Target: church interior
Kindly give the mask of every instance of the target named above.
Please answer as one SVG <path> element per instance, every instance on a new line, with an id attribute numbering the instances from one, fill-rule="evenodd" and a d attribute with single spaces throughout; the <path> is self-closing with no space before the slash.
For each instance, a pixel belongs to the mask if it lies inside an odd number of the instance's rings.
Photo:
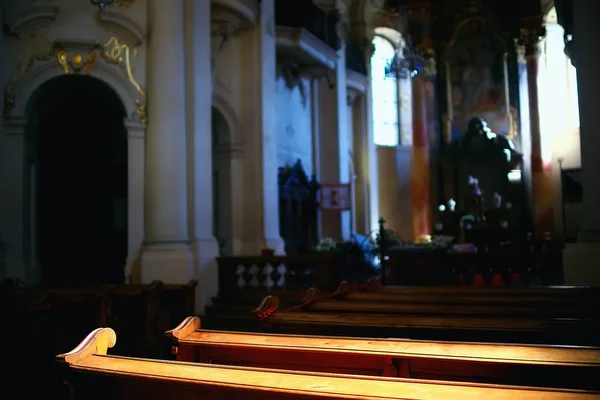
<path id="1" fill-rule="evenodd" d="M 600 107 L 596 97 L 600 93 L 599 0 L 0 0 L 0 110 L 0 320 L 7 371 L 0 374 L 2 398 L 81 399 L 171 398 L 334 399 L 600 399 L 600 182 L 594 174 L 600 142 L 592 132 Z"/>

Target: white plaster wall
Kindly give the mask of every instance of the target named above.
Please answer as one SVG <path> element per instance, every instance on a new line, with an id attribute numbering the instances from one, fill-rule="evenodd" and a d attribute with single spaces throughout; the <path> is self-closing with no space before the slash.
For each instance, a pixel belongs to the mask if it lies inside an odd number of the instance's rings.
<path id="1" fill-rule="evenodd" d="M 290 89 L 284 79 L 281 77 L 277 79 L 276 109 L 277 158 L 279 166 L 292 165 L 300 159 L 309 178 L 313 171 L 313 143 L 311 105 L 311 84 L 309 79 L 303 78 L 300 82 L 302 89 L 298 86 Z"/>

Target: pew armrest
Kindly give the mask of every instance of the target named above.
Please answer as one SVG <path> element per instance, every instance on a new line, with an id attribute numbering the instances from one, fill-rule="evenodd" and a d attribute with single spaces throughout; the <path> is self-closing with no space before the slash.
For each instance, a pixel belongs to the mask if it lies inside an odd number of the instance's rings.
<path id="1" fill-rule="evenodd" d="M 76 364 L 93 355 L 106 355 L 108 349 L 113 347 L 116 343 L 116 334 L 112 328 L 98 328 L 93 331 L 73 350 L 67 353 L 57 355 L 56 360 L 69 364 Z"/>
<path id="2" fill-rule="evenodd" d="M 178 340 L 186 337 L 201 327 L 201 321 L 199 317 L 195 316 L 189 316 L 183 320 L 176 328 L 169 330 L 165 332 L 166 336 L 167 336 L 174 340 Z"/>
<path id="3" fill-rule="evenodd" d="M 317 288 L 313 287 L 310 287 L 305 294 L 301 299 L 301 303 L 312 301 L 317 298 L 319 294 L 319 290 Z"/>
<path id="4" fill-rule="evenodd" d="M 348 292 L 350 288 L 347 281 L 346 282 L 345 280 L 340 282 L 333 295 L 333 297 L 345 297 L 345 296 Z"/>
<path id="5" fill-rule="evenodd" d="M 271 295 L 265 297 L 257 308 L 251 311 L 251 315 L 257 318 L 262 319 L 269 316 L 269 315 L 278 310 L 279 306 L 279 301 L 278 297 Z"/>

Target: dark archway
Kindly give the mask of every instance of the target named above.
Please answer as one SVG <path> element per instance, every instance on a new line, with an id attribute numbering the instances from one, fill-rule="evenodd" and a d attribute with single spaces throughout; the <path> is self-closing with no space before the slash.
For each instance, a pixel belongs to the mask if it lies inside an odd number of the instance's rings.
<path id="1" fill-rule="evenodd" d="M 102 81 L 88 76 L 65 75 L 48 80 L 34 92 L 27 105 L 27 136 L 28 156 L 27 162 L 30 210 L 28 223 L 33 228 L 29 238 L 30 253 L 41 270 L 41 284 L 52 285 L 119 283 L 124 282 L 124 270 L 127 254 L 127 190 L 128 186 L 127 137 L 124 121 L 126 110 L 120 98 L 112 88 Z"/>
<path id="2" fill-rule="evenodd" d="M 219 109 L 212 107 L 212 137 L 213 185 L 213 233 L 219 244 L 220 254 L 225 255 L 233 255 L 234 245 L 233 241 L 232 202 L 232 183 L 231 140 L 231 133 L 229 123 Z"/>

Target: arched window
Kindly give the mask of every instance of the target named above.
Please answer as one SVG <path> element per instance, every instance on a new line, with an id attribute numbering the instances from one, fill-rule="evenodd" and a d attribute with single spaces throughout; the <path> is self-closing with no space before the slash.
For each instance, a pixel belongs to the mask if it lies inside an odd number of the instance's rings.
<path id="1" fill-rule="evenodd" d="M 399 144 L 399 128 L 398 83 L 396 76 L 386 74 L 386 68 L 396 55 L 396 48 L 390 39 L 383 36 L 377 35 L 378 31 L 376 29 L 376 35 L 373 40 L 375 50 L 371 59 L 371 77 L 372 93 L 373 125 L 374 141 L 376 145 L 387 146 L 395 146 Z"/>
<path id="2" fill-rule="evenodd" d="M 557 22 L 555 9 L 552 9 L 546 19 L 546 36 L 542 42 L 539 66 L 538 85 L 539 91 L 540 125 L 542 136 L 542 157 L 547 161 L 557 158 L 565 158 L 568 165 L 575 154 L 579 154 L 579 132 L 579 111 L 577 87 L 577 77 L 576 70 L 564 52 L 564 30 Z"/>

